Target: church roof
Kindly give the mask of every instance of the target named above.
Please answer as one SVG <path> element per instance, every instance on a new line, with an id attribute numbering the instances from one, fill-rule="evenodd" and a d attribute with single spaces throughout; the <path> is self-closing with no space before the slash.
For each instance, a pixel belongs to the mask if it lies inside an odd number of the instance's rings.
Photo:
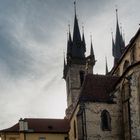
<path id="1" fill-rule="evenodd" d="M 85 78 L 85 79 L 81 92 L 80 97 L 80 101 L 85 101 L 102 102 L 112 102 L 112 97 L 110 95 L 111 92 L 113 92 L 115 84 L 116 84 L 119 78 L 120 77 L 116 77 L 107 75 L 98 75 L 88 74 Z"/>
<path id="2" fill-rule="evenodd" d="M 25 132 L 34 133 L 67 133 L 69 130 L 69 125 L 68 120 L 64 119 L 44 119 L 40 118 L 42 119 L 36 118 L 37 119 L 33 118 L 26 118 L 22 121 L 24 121 L 28 123 L 28 130 Z M 17 132 L 21 131 L 19 129 L 19 123 L 16 123 L 15 125 L 7 129 L 1 130 L 0 131 L 1 132 Z"/>

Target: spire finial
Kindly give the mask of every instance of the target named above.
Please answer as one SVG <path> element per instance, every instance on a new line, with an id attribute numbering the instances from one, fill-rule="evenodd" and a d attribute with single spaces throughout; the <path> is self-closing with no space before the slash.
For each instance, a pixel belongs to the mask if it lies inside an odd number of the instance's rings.
<path id="1" fill-rule="evenodd" d="M 68 24 L 69 32 L 70 34 L 70 24 Z"/>
<path id="2" fill-rule="evenodd" d="M 90 32 L 90 37 L 91 43 L 92 45 L 92 36 Z"/>
<path id="3" fill-rule="evenodd" d="M 74 6 L 75 16 L 76 14 L 76 0 L 74 0 Z"/>

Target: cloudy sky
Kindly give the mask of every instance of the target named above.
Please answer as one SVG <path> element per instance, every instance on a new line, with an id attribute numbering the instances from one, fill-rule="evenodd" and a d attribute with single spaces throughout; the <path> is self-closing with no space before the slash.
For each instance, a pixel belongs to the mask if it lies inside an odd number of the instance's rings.
<path id="1" fill-rule="evenodd" d="M 63 52 L 66 51 L 68 24 L 71 24 L 71 30 L 73 29 L 74 11 L 73 0 L 0 0 L 0 112 L 0 129 L 2 129 L 10 126 L 17 122 L 19 118 L 32 117 L 63 118 L 64 116 L 66 105 L 66 101 L 65 82 L 62 78 L 63 62 Z M 119 20 L 125 33 L 126 45 L 139 28 L 140 18 L 139 9 L 140 1 L 138 0 L 77 0 L 77 12 L 80 29 L 84 24 L 85 35 L 87 47 L 87 54 L 89 53 L 90 43 L 90 34 L 92 34 L 94 50 L 97 62 L 93 73 L 104 73 L 105 69 L 105 56 L 107 56 L 109 68 L 111 70 L 113 59 L 111 53 L 111 30 L 115 32 L 116 21 L 115 16 L 115 5 L 117 5 L 119 12 Z"/>

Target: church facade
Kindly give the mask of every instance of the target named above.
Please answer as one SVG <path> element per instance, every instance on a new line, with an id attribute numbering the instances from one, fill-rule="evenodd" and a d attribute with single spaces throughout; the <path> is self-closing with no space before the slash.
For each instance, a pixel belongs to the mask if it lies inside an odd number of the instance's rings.
<path id="1" fill-rule="evenodd" d="M 116 35 L 114 40 L 112 37 L 112 54 L 114 58 L 114 66 L 109 73 L 106 67 L 106 75 L 94 74 L 94 66 L 96 63 L 92 42 L 92 39 L 91 42 L 90 54 L 85 57 L 86 48 L 86 44 L 85 40 L 84 33 L 81 35 L 77 18 L 76 11 L 75 9 L 74 25 L 72 37 L 70 29 L 69 31 L 67 43 L 67 49 L 66 60 L 64 57 L 64 64 L 63 77 L 66 81 L 67 103 L 66 115 L 64 119 L 34 119 L 32 118 L 20 119 L 18 123 L 11 127 L 0 131 L 0 135 L 2 140 L 140 140 L 140 28 L 130 41 L 126 47 L 118 22 L 118 16 L 116 11 L 117 18 L 116 27 Z"/>

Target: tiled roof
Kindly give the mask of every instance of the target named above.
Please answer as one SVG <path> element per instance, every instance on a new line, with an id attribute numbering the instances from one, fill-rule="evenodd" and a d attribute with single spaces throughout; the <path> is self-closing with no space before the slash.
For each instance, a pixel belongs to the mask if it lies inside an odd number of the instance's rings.
<path id="1" fill-rule="evenodd" d="M 106 75 L 97 75 L 89 74 L 85 77 L 85 81 L 84 81 L 80 96 L 80 101 L 85 101 L 102 102 L 112 102 L 112 96 L 111 98 L 110 94 L 114 89 L 114 87 L 119 78 L 117 77 Z"/>
<path id="2" fill-rule="evenodd" d="M 69 124 L 68 120 L 64 119 L 40 119 L 36 118 L 38 119 L 30 118 L 25 118 L 24 121 L 28 123 L 28 130 L 25 132 L 35 133 L 39 132 L 40 133 L 67 133 L 69 130 Z M 1 130 L 0 132 L 19 132 L 19 123 L 18 123 L 13 126 L 7 129 Z"/>

